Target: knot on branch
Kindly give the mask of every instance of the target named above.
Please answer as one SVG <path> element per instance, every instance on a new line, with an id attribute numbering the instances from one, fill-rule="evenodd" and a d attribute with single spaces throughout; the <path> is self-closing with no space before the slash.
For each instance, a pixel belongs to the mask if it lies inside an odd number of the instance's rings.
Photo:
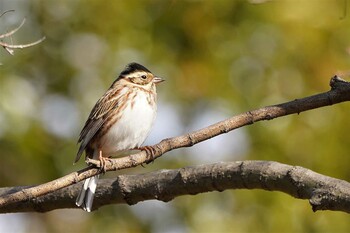
<path id="1" fill-rule="evenodd" d="M 350 82 L 348 82 L 339 77 L 340 76 L 335 75 L 335 76 L 331 78 L 330 83 L 331 90 L 338 91 L 348 91 L 350 87 Z"/>
<path id="2" fill-rule="evenodd" d="M 332 209 L 332 207 L 331 205 L 334 201 L 335 197 L 331 197 L 331 195 L 330 194 L 326 192 L 316 191 L 312 197 L 310 198 L 309 202 L 312 207 L 313 212 L 315 212 L 319 210 L 323 210 Z"/>

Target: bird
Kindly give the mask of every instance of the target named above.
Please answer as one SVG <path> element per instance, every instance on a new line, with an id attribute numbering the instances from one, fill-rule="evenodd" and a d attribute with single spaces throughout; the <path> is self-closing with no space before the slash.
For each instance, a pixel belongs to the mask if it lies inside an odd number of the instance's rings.
<path id="1" fill-rule="evenodd" d="M 79 148 L 74 163 L 78 162 L 85 150 L 85 158 L 98 159 L 103 163 L 107 158 L 136 149 L 142 149 L 141 145 L 147 137 L 155 120 L 157 111 L 157 100 L 156 85 L 165 80 L 155 75 L 143 65 L 133 62 L 126 66 L 109 88 L 96 103 L 91 111 L 81 132 L 78 140 Z M 85 180 L 81 190 L 76 199 L 76 205 L 86 211 L 91 212 L 93 204 L 93 200 L 99 177 L 99 174 Z"/>

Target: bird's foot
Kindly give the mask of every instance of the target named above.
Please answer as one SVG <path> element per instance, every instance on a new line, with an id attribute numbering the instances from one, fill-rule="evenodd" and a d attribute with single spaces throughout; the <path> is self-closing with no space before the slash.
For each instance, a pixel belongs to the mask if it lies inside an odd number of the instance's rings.
<path id="1" fill-rule="evenodd" d="M 156 152 L 155 148 L 151 146 L 142 146 L 144 147 L 140 147 L 136 149 L 143 151 L 147 151 L 146 152 L 147 157 L 146 164 L 152 163 L 150 162 L 154 162 L 154 158 L 155 160 L 154 156 Z"/>
<path id="2" fill-rule="evenodd" d="M 99 168 L 100 172 L 104 173 L 102 174 L 106 173 L 106 165 L 107 167 L 106 163 L 108 162 L 112 163 L 111 159 L 109 158 L 111 157 L 103 157 L 102 155 L 102 151 L 100 151 L 99 156 L 100 166 Z"/>

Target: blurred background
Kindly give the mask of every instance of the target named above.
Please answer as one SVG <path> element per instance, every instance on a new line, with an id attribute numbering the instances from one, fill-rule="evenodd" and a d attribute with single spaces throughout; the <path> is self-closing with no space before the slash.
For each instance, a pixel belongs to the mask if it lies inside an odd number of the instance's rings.
<path id="1" fill-rule="evenodd" d="M 158 116 L 154 128 L 145 144 L 154 144 L 167 137 L 177 136 L 209 125 L 246 111 L 299 98 L 329 90 L 329 79 L 336 74 L 350 81 L 350 3 L 346 0 L 325 0 L 311 1 L 295 0 L 275 1 L 253 0 L 248 1 L 230 0 L 204 1 L 160 0 L 144 1 L 134 0 L 124 1 L 72 0 L 68 1 L 40 0 L 0 0 L 0 12 L 16 10 L 0 18 L 0 33 L 8 32 L 26 18 L 26 23 L 19 32 L 4 42 L 19 44 L 30 43 L 46 35 L 46 40 L 37 46 L 16 51 L 13 57 L 0 48 L 0 187 L 40 184 L 85 167 L 83 160 L 73 166 L 79 133 L 92 107 L 128 62 L 136 61 L 144 65 L 157 75 L 167 80 L 158 87 Z M 149 201 L 132 206 L 122 205 L 106 206 L 92 213 L 67 209 L 41 214 L 33 213 L 0 215 L 0 232 L 63 232 L 113 232 L 327 232 L 350 232 L 349 215 L 339 212 L 324 211 L 313 213 L 307 200 L 298 200 L 282 193 L 257 190 L 229 190 L 221 193 L 216 192 L 180 197 L 168 203 Z M 326 175 L 350 181 L 350 144 L 348 116 L 350 105 L 345 103 L 252 125 L 215 138 L 195 146 L 170 152 L 146 167 L 123 170 L 122 173 L 142 173 L 163 169 L 174 169 L 192 165 L 237 160 L 271 160 L 305 167 Z M 105 176 L 117 176 L 117 172 Z"/>

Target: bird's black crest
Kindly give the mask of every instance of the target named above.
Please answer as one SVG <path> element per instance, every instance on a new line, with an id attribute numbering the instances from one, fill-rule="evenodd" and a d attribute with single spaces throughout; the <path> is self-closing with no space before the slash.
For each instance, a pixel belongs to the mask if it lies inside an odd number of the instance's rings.
<path id="1" fill-rule="evenodd" d="M 150 71 L 145 67 L 137 63 L 133 62 L 133 63 L 128 64 L 125 68 L 120 74 L 120 76 L 124 76 L 134 72 L 137 71 L 144 71 L 152 73 L 150 72 L 152 71 Z"/>

